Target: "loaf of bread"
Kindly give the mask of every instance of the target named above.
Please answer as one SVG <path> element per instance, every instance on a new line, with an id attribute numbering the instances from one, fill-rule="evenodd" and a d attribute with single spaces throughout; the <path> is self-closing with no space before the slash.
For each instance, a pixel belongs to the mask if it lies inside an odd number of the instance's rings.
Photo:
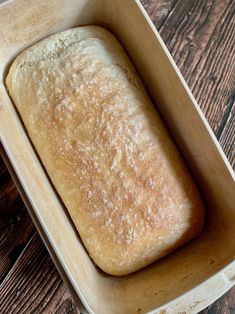
<path id="1" fill-rule="evenodd" d="M 122 47 L 112 34 L 99 26 L 86 26 L 72 29 L 51 36 L 27 49 L 16 58 L 10 69 L 6 82 L 9 93 L 21 117 L 29 135 L 53 184 L 67 209 L 92 260 L 104 271 L 113 275 L 123 275 L 136 271 L 171 252 L 183 244 L 200 234 L 204 220 L 204 209 L 201 199 L 184 163 L 152 104 L 134 67 L 128 58 Z"/>

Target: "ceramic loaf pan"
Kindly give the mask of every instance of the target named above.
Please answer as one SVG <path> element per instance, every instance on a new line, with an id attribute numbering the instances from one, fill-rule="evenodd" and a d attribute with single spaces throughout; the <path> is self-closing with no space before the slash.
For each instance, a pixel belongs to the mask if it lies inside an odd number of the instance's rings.
<path id="1" fill-rule="evenodd" d="M 0 133 L 7 163 L 31 215 L 62 276 L 68 285 L 82 313 L 122 314 L 143 313 L 196 313 L 233 286 L 235 279 L 235 208 L 234 175 L 230 166 L 200 110 L 155 28 L 137 0 L 12 0 L 1 3 L 0 9 Z M 174 253 L 144 269 L 131 275 L 119 278 L 106 275 L 95 267 L 88 256 L 73 225 L 52 186 L 33 148 L 20 119 L 7 93 L 4 82 L 7 72 L 12 61 L 22 50 L 50 34 L 76 26 L 88 24 L 97 24 L 106 27 L 119 39 L 137 68 L 156 106 L 196 181 L 206 206 L 207 218 L 205 229 L 201 237 L 178 250 Z"/>

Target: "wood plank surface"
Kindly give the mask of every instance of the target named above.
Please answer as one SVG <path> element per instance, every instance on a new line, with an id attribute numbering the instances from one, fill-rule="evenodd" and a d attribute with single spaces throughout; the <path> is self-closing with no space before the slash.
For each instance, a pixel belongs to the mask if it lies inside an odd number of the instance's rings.
<path id="1" fill-rule="evenodd" d="M 22 252 L 19 258 L 3 281 L 1 287 L 0 313 L 8 313 L 10 314 L 17 313 L 79 313 L 66 287 L 62 281 L 45 247 L 35 229 L 29 241 Z"/>
<path id="2" fill-rule="evenodd" d="M 226 155 L 229 156 L 229 160 L 234 170 L 235 168 L 235 143 L 234 139 L 235 135 L 235 96 L 232 100 L 233 104 L 232 108 L 229 114 L 228 118 L 225 123 L 225 125 L 222 132 L 221 133 L 220 139 L 220 143 Z"/>
<path id="3" fill-rule="evenodd" d="M 164 40 L 216 135 L 231 164 L 235 169 L 235 32 L 235 0 L 142 0 L 142 3 Z M 0 284 L 0 313 L 79 313 L 65 285 L 62 281 L 32 222 L 11 178 L 2 160 L 0 159 Z M 205 310 L 200 314 L 235 314 L 235 287 Z"/>
<path id="4" fill-rule="evenodd" d="M 0 240 L 0 284 L 19 256 L 21 252 L 31 237 L 32 231 L 34 228 L 33 224 L 21 199 L 15 186 L 1 158 L 0 163 L 0 206 L 1 210 L 0 215 L 1 215 L 0 224 L 1 235 Z"/>

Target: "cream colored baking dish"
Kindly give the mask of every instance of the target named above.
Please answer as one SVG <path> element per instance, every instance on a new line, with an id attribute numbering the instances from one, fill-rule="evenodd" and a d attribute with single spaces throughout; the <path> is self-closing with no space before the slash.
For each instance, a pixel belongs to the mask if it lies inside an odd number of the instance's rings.
<path id="1" fill-rule="evenodd" d="M 39 231 L 65 281 L 69 286 L 82 312 L 109 314 L 154 313 L 195 313 L 213 301 L 233 285 L 235 280 L 235 194 L 233 173 L 213 134 L 155 28 L 137 0 L 11 0 L 0 5 L 0 126 L 1 140 L 8 158 L 11 171 Z M 52 186 L 26 134 L 19 117 L 5 89 L 4 79 L 10 64 L 16 55 L 31 44 L 55 32 L 79 25 L 96 24 L 105 26 L 117 36 L 138 69 L 147 87 L 149 92 L 198 184 L 206 205 L 207 213 L 207 222 L 203 235 L 176 252 L 156 263 L 134 274 L 120 278 L 105 275 L 93 265 L 81 243 L 79 237 Z"/>

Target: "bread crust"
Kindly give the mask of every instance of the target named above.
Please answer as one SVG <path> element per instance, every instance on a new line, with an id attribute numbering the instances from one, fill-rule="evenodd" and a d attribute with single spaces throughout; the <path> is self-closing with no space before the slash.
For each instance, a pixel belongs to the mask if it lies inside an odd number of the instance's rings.
<path id="1" fill-rule="evenodd" d="M 113 275 L 124 275 L 135 271 L 170 253 L 178 247 L 200 234 L 204 220 L 204 208 L 196 188 L 177 150 L 152 104 L 136 71 L 121 46 L 112 34 L 103 28 L 96 26 L 86 26 L 68 30 L 51 36 L 27 49 L 16 58 L 10 69 L 6 82 L 10 94 L 18 110 L 30 137 L 52 182 L 65 205 L 91 258 L 104 271 Z"/>

